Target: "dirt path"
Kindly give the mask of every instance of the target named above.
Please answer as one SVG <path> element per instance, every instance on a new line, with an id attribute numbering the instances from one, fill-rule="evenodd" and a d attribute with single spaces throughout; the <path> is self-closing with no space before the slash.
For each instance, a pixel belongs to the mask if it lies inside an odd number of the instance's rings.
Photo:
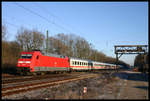
<path id="1" fill-rule="evenodd" d="M 124 82 L 121 89 L 120 90 L 120 94 L 119 94 L 117 99 L 149 99 L 148 94 L 149 93 L 148 90 L 148 85 L 149 87 L 148 82 L 148 75 L 146 76 L 147 75 L 140 73 L 128 72 L 124 74 L 124 76 L 125 74 L 127 78 L 126 79 L 124 78 L 121 79 L 125 81 Z"/>

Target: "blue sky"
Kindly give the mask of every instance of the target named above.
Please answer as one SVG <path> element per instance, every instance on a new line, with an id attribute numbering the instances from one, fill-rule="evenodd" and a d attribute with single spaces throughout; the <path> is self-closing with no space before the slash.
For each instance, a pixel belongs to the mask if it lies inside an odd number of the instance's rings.
<path id="1" fill-rule="evenodd" d="M 148 2 L 15 2 L 2 2 L 2 23 L 6 25 L 9 34 L 7 38 L 9 41 L 14 40 L 18 29 L 22 26 L 31 29 L 35 28 L 42 32 L 46 35 L 46 30 L 49 30 L 49 36 L 55 35 L 59 33 L 63 33 L 67 34 L 72 33 L 80 36 L 88 40 L 88 42 L 93 44 L 94 48 L 104 53 L 108 56 L 115 57 L 114 50 L 114 45 L 135 45 L 140 44 L 138 45 L 148 44 Z M 134 57 L 137 55 L 123 55 L 120 59 L 130 64 L 134 64 Z M 33 12 L 37 13 L 44 18 L 44 19 L 34 14 Z M 20 5 L 26 8 L 25 9 L 19 6 Z M 44 20 L 47 19 L 48 21 Z"/>

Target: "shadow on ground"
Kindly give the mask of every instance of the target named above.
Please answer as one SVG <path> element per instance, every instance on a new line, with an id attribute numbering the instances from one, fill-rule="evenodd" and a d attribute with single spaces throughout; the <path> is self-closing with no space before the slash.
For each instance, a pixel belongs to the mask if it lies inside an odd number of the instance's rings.
<path id="1" fill-rule="evenodd" d="M 113 75 L 119 77 L 121 79 L 129 80 L 138 81 L 148 82 L 149 77 L 148 74 L 144 73 L 129 73 L 122 72 L 118 73 L 114 73 Z"/>
<path id="2" fill-rule="evenodd" d="M 8 64 L 2 67 L 2 73 L 8 73 L 6 74 L 16 75 L 17 73 L 17 67 L 12 65 L 8 65 Z"/>

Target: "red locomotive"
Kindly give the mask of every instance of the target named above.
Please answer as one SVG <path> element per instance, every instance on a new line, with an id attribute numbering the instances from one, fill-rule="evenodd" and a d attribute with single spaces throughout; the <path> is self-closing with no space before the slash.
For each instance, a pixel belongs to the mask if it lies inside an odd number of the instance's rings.
<path id="1" fill-rule="evenodd" d="M 85 71 L 104 69 L 116 69 L 116 65 L 112 64 L 105 63 L 93 61 L 86 60 L 75 58 L 69 58 L 66 56 L 57 55 L 51 54 L 44 55 L 39 51 L 33 51 L 31 52 L 23 52 L 21 53 L 21 57 L 18 61 L 17 67 L 17 71 L 22 74 L 34 73 L 41 73 L 48 72 L 69 71 L 67 72 L 74 71 L 80 71 L 87 70 Z"/>
<path id="2" fill-rule="evenodd" d="M 31 72 L 29 73 L 37 72 L 52 71 L 68 71 L 70 70 L 69 59 L 67 56 L 58 56 L 60 55 L 53 57 L 55 56 L 46 56 L 42 55 L 40 51 L 34 51 L 32 52 L 23 52 L 21 53 L 21 57 L 18 61 L 17 68 L 19 73 L 27 73 Z"/>

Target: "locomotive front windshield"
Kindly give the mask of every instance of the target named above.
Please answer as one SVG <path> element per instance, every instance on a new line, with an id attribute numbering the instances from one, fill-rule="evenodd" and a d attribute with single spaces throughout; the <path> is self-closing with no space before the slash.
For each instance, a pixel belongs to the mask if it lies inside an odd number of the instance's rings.
<path id="1" fill-rule="evenodd" d="M 32 58 L 32 54 L 22 54 L 21 57 L 23 59 L 31 59 Z"/>

